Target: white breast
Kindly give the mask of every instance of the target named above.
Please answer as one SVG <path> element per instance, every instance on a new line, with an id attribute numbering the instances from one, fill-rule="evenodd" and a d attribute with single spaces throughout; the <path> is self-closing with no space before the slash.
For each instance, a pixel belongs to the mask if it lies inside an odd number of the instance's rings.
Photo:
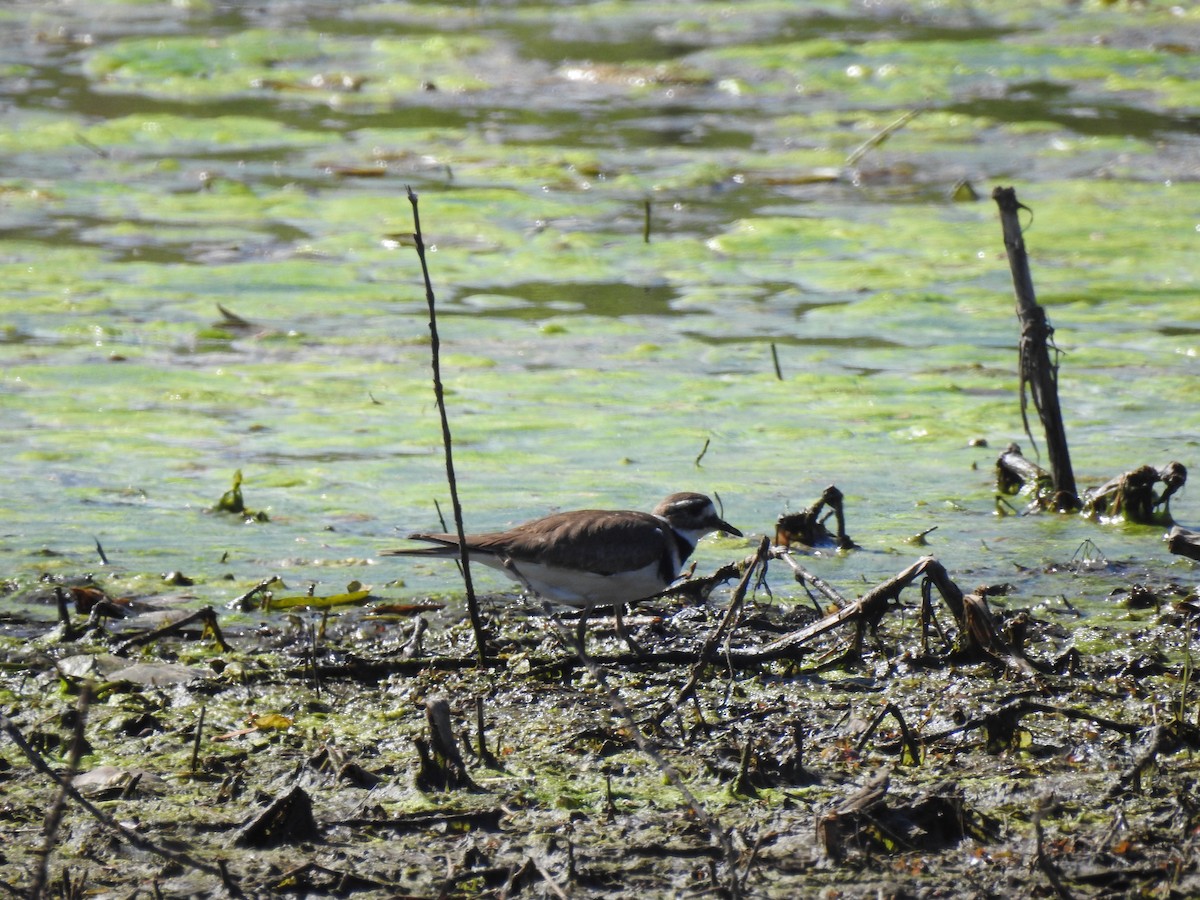
<path id="1" fill-rule="evenodd" d="M 537 594 L 545 599 L 566 605 L 581 607 L 636 601 L 656 594 L 668 587 L 661 579 L 658 562 L 633 571 L 608 575 L 560 569 L 523 561 L 517 567 L 520 575 Z M 512 573 L 505 573 L 517 580 Z"/>

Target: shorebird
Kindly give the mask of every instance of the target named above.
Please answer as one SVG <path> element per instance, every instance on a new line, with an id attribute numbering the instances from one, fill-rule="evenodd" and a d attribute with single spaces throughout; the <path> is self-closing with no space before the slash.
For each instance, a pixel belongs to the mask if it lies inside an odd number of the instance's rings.
<path id="1" fill-rule="evenodd" d="M 683 565 L 703 536 L 717 531 L 740 537 L 743 533 L 720 518 L 711 500 L 704 494 L 686 492 L 669 495 L 649 513 L 629 510 L 581 510 L 564 512 L 533 520 L 504 531 L 465 536 L 469 557 L 501 572 L 544 600 L 579 608 L 625 604 L 662 593 L 677 580 Z M 445 533 L 412 533 L 407 538 L 431 543 L 437 546 L 385 551 L 384 555 L 443 558 L 460 558 L 461 552 L 457 535 Z"/>

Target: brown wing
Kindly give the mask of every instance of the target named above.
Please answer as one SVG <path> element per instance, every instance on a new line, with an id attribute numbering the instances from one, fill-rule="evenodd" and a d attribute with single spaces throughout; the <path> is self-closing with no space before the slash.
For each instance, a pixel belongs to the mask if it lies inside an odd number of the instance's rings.
<path id="1" fill-rule="evenodd" d="M 581 569 L 603 575 L 644 567 L 660 560 L 667 547 L 666 526 L 653 515 L 635 511 L 609 511 L 587 510 L 586 515 L 579 512 L 549 516 L 517 527 L 508 532 L 475 536 L 469 542 L 469 547 L 506 556 L 517 562 L 534 560 L 547 565 Z"/>

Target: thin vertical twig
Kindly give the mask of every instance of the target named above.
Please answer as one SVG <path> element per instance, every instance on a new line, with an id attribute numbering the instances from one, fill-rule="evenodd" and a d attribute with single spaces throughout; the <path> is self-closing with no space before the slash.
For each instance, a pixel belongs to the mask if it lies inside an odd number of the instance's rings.
<path id="1" fill-rule="evenodd" d="M 77 771 L 84 745 L 84 731 L 91 700 L 90 684 L 84 683 L 76 707 L 74 728 L 65 772 L 62 774 L 59 789 L 46 814 L 44 841 L 42 848 L 37 854 L 39 865 L 34 874 L 34 880 L 28 895 L 31 900 L 41 900 L 47 893 L 50 861 L 57 838 L 68 796 L 68 788 Z"/>
<path id="2" fill-rule="evenodd" d="M 194 776 L 198 771 L 199 757 L 206 714 L 206 705 L 202 705 L 200 710 L 195 728 L 191 760 L 191 772 Z"/>
<path id="3" fill-rule="evenodd" d="M 420 220 L 417 194 L 409 187 L 406 192 L 412 208 L 414 225 L 413 239 L 422 270 L 428 308 L 431 339 L 432 378 L 436 403 L 440 417 L 447 477 L 460 551 L 461 566 L 467 598 L 468 611 L 476 642 L 477 655 L 481 665 L 487 662 L 487 643 L 471 575 L 469 557 L 453 459 L 452 438 L 446 409 L 440 363 L 440 342 L 437 324 L 435 296 L 428 267 Z"/>

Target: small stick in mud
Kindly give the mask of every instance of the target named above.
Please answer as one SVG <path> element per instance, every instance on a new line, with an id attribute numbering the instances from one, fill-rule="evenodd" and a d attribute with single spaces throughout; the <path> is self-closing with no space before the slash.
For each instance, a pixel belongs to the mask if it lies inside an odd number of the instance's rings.
<path id="1" fill-rule="evenodd" d="M 199 714 L 195 729 L 191 759 L 190 770 L 193 775 L 197 773 L 199 757 L 207 706 L 202 704 Z"/>
<path id="2" fill-rule="evenodd" d="M 482 790 L 472 781 L 457 745 L 452 728 L 448 701 L 441 697 L 431 697 L 426 702 L 426 721 L 428 729 L 428 737 L 414 739 L 420 758 L 420 766 L 416 779 L 417 789 L 424 791 L 439 791 L 465 789 L 474 792 Z"/>
<path id="3" fill-rule="evenodd" d="M 54 593 L 60 625 L 61 639 L 66 643 L 77 639 L 78 633 L 71 622 L 67 598 L 65 589 L 60 586 L 55 586 Z"/>
<path id="4" fill-rule="evenodd" d="M 1160 753 L 1171 752 L 1178 746 L 1178 742 L 1170 732 L 1169 726 L 1159 724 L 1152 728 L 1145 746 L 1130 765 L 1121 774 L 1118 780 L 1107 792 L 1106 799 L 1114 800 L 1128 791 L 1138 792 L 1142 791 L 1141 774 L 1152 765 Z"/>
<path id="5" fill-rule="evenodd" d="M 475 701 L 477 740 L 477 754 L 481 762 L 489 768 L 502 771 L 503 767 L 487 745 L 484 708 L 484 700 L 483 696 L 476 696 Z"/>
<path id="6" fill-rule="evenodd" d="M 1073 511 L 1080 507 L 1058 396 L 1058 366 L 1051 360 L 1049 350 L 1053 345 L 1053 330 L 1043 309 L 1037 302 L 1019 220 L 1019 210 L 1029 210 L 1017 200 L 1015 189 L 996 187 L 992 196 L 999 208 L 1004 241 L 1012 274 L 1021 329 L 1020 348 L 1020 393 L 1022 418 L 1027 434 L 1033 442 L 1027 412 L 1027 389 L 1041 420 L 1045 433 L 1055 490 L 1054 507 L 1060 511 Z"/>
<path id="7" fill-rule="evenodd" d="M 758 797 L 758 792 L 749 779 L 750 766 L 753 759 L 754 740 L 752 735 L 747 735 L 740 757 L 739 771 L 733 786 L 733 793 L 738 796 L 754 798 Z"/>
<path id="8" fill-rule="evenodd" d="M 1047 810 L 1040 807 L 1035 812 L 1033 820 L 1036 838 L 1036 848 L 1035 863 L 1037 868 L 1045 875 L 1056 895 L 1063 900 L 1069 900 L 1072 896 L 1063 883 L 1060 868 L 1047 855 L 1045 847 L 1045 837 L 1042 822 L 1042 817 Z"/>
<path id="9" fill-rule="evenodd" d="M 904 746 L 913 765 L 919 765 L 921 760 L 921 753 L 920 748 L 909 729 L 900 709 L 893 702 L 888 702 L 876 715 L 861 736 L 856 748 L 857 752 L 861 753 L 885 717 L 891 715 L 896 721 L 900 729 Z M 901 762 L 905 757 L 901 755 Z"/>

